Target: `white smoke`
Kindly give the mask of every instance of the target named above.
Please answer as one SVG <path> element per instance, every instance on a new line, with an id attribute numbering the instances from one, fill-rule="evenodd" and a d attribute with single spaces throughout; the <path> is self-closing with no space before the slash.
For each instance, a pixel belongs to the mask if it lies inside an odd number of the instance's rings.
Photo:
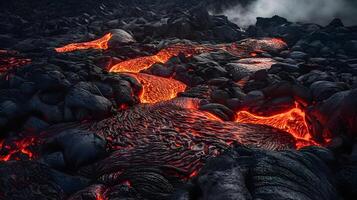
<path id="1" fill-rule="evenodd" d="M 357 0 L 256 0 L 244 7 L 239 4 L 224 11 L 222 14 L 226 15 L 232 21 L 242 27 L 246 27 L 256 23 L 256 17 L 270 17 L 277 15 L 286 18 L 290 21 L 295 22 L 310 22 L 322 25 L 327 25 L 332 19 L 337 17 L 342 19 L 345 25 L 353 25 L 357 24 Z"/>

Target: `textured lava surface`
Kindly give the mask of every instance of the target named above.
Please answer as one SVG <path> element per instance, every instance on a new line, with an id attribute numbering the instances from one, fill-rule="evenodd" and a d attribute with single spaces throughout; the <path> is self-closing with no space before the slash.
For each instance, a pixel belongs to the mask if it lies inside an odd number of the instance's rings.
<path id="1" fill-rule="evenodd" d="M 186 87 L 186 85 L 181 82 L 174 79 L 155 76 L 141 73 L 137 73 L 139 74 L 128 74 L 136 79 L 143 85 L 143 89 L 140 96 L 139 96 L 141 104 L 142 103 L 155 103 L 164 101 L 172 99 L 176 97 L 178 93 L 185 91 Z"/>
<path id="2" fill-rule="evenodd" d="M 92 124 L 82 125 L 82 129 L 87 129 L 105 137 L 109 142 L 109 149 L 115 152 L 110 156 L 97 164 L 93 173 L 97 174 L 105 174 L 131 167 L 141 165 L 154 165 L 169 166 L 182 172 L 188 175 L 199 169 L 207 158 L 215 156 L 235 142 L 274 150 L 281 149 L 295 148 L 295 138 L 286 132 L 263 125 L 259 125 L 219 121 L 210 114 L 197 110 L 198 100 L 192 99 L 181 98 L 166 102 L 150 105 L 140 105 L 131 109 L 126 110 L 111 118 Z"/>

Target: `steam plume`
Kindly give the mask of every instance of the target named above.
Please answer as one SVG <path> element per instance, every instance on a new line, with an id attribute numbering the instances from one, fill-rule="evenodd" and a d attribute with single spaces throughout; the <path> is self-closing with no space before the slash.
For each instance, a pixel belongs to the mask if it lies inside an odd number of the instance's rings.
<path id="1" fill-rule="evenodd" d="M 244 6 L 239 3 L 232 8 L 224 10 L 222 14 L 228 16 L 228 18 L 242 27 L 246 27 L 256 23 L 256 17 L 271 17 L 274 15 L 278 15 L 284 17 L 293 22 L 308 22 L 317 23 L 321 25 L 326 25 L 335 17 L 341 18 L 346 25 L 357 25 L 357 20 L 356 16 L 357 12 L 357 1 L 353 0 L 256 0 Z"/>

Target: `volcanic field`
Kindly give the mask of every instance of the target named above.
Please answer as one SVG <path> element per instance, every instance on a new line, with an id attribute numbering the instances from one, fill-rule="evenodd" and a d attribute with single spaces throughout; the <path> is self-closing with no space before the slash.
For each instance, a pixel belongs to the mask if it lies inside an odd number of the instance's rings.
<path id="1" fill-rule="evenodd" d="M 167 200 L 235 200 L 239 199 L 274 200 L 353 200 L 357 198 L 357 26 L 345 26 L 340 19 L 334 19 L 326 26 L 309 23 L 290 22 L 282 17 L 258 18 L 256 24 L 243 29 L 211 9 L 221 4 L 214 1 L 149 0 L 145 1 L 116 0 L 98 1 L 39 0 L 35 2 L 15 0 L 0 4 L 0 76 L 0 200 L 122 200 Z"/>

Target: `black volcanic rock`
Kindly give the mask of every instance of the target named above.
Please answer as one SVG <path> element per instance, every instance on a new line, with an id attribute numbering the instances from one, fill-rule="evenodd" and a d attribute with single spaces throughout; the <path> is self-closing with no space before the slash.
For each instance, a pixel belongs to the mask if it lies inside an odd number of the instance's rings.
<path id="1" fill-rule="evenodd" d="M 355 200 L 356 196 L 357 70 L 357 26 L 345 26 L 341 20 L 335 19 L 327 26 L 303 22 L 290 22 L 283 17 L 258 18 L 257 23 L 244 30 L 224 16 L 215 14 L 238 4 L 247 5 L 252 1 L 244 0 L 104 0 L 75 1 L 71 0 L 12 0 L 0 2 L 0 118 L 0 199 L 18 200 L 47 199 L 96 200 L 101 199 L 158 200 L 172 199 L 188 200 L 199 199 L 324 199 Z M 157 63 L 140 72 L 180 81 L 187 85 L 186 90 L 176 96 L 198 98 L 187 102 L 181 98 L 157 104 L 139 104 L 146 86 L 128 74 L 107 72 L 113 64 L 150 55 Z M 251 143 L 267 148 L 293 148 L 304 142 L 288 133 L 265 125 L 234 122 L 239 111 L 248 111 L 255 115 L 272 116 L 286 112 L 296 106 L 305 112 L 304 118 L 314 141 L 324 147 L 311 147 L 298 150 L 272 151 L 242 146 Z M 110 32 L 114 34 L 107 48 L 101 43 L 101 49 L 92 48 L 62 53 L 56 52 L 56 48 L 69 44 L 96 40 Z M 164 57 L 153 56 L 165 48 L 178 44 L 190 48 L 193 52 Z M 243 135 L 242 143 L 229 150 L 236 132 Z M 25 136 L 32 136 L 33 143 L 27 145 Z"/>
<path id="2" fill-rule="evenodd" d="M 327 161 L 333 157 L 332 153 L 328 150 L 315 147 L 303 149 L 299 151 L 290 151 L 272 152 L 255 149 L 249 149 L 241 146 L 237 146 L 217 158 L 211 159 L 192 182 L 193 186 L 188 186 L 188 189 L 177 192 L 182 193 L 189 192 L 189 195 L 181 195 L 180 199 L 190 200 L 197 199 L 258 199 L 262 198 L 267 199 L 324 199 L 338 199 L 340 196 L 334 187 L 334 180 L 331 175 L 332 171 L 328 168 Z"/>
<path id="3" fill-rule="evenodd" d="M 88 110 L 92 112 L 94 116 L 98 117 L 108 115 L 110 112 L 112 105 L 112 104 L 109 100 L 104 97 L 92 94 L 92 93 L 82 88 L 77 87 L 70 90 L 66 97 L 65 102 L 66 106 L 70 107 L 71 108 L 83 108 Z"/>
<path id="4" fill-rule="evenodd" d="M 348 88 L 348 86 L 344 83 L 338 82 L 340 83 L 325 81 L 316 81 L 318 82 L 314 82 L 310 87 L 314 100 L 319 102 L 328 98 L 334 94 L 341 91 L 349 89 Z"/>
<path id="5" fill-rule="evenodd" d="M 270 18 L 266 18 L 258 17 L 257 19 L 256 26 L 259 27 L 263 28 L 263 29 L 271 27 L 275 27 L 280 26 L 285 24 L 289 24 L 288 20 L 282 17 L 276 15 Z"/>
<path id="6" fill-rule="evenodd" d="M 77 169 L 82 166 L 93 162 L 106 155 L 106 141 L 101 137 L 93 133 L 80 130 L 75 130 L 66 131 L 58 134 L 47 140 L 45 148 L 47 152 L 52 152 L 59 151 L 63 153 L 63 157 L 66 163 L 66 166 L 72 169 Z"/>
<path id="7" fill-rule="evenodd" d="M 341 19 L 337 18 L 334 19 L 326 26 L 327 28 L 332 27 L 334 28 L 339 27 L 344 27 L 344 25 Z"/>
<path id="8" fill-rule="evenodd" d="M 15 162 L 3 163 L 0 166 L 0 171 L 2 175 L 0 177 L 0 188 L 1 198 L 5 199 L 14 200 L 23 200 L 31 198 L 36 199 L 42 200 L 51 199 L 63 199 L 65 196 L 63 189 L 57 184 L 55 182 L 51 175 L 51 169 L 47 166 L 36 162 L 28 161 L 19 162 L 13 161 Z M 31 184 L 31 187 L 28 186 Z"/>

